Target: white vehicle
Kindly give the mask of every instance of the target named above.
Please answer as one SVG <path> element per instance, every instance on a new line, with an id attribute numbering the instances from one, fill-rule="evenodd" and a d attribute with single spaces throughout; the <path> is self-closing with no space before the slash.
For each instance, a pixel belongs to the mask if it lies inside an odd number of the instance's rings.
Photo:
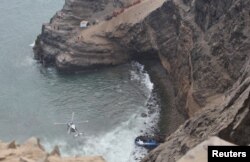
<path id="1" fill-rule="evenodd" d="M 89 121 L 76 122 L 72 121 L 74 120 L 74 112 L 72 112 L 71 121 L 70 121 L 66 123 L 53 123 L 56 125 L 67 125 L 67 130 L 68 134 L 74 133 L 74 136 L 77 137 L 83 135 L 83 133 L 79 132 L 77 128 L 76 127 L 75 123 L 79 123 L 77 124 L 82 123 L 86 123 Z"/>

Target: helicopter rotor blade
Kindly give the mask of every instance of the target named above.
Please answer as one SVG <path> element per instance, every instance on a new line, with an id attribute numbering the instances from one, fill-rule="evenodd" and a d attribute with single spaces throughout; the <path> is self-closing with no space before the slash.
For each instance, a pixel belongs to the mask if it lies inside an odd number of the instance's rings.
<path id="1" fill-rule="evenodd" d="M 70 128 L 68 128 L 67 133 L 70 134 L 71 132 Z"/>
<path id="2" fill-rule="evenodd" d="M 68 123 L 54 123 L 54 125 L 66 125 Z"/>
<path id="3" fill-rule="evenodd" d="M 89 121 L 87 119 L 86 121 L 75 122 L 73 122 L 77 124 L 84 123 L 88 123 Z"/>
<path id="4" fill-rule="evenodd" d="M 71 122 L 73 122 L 74 116 L 74 112 L 72 112 Z"/>

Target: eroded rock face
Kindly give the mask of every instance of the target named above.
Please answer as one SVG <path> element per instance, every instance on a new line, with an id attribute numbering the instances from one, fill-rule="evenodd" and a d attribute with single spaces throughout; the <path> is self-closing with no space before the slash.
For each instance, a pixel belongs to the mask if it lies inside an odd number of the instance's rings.
<path id="1" fill-rule="evenodd" d="M 116 65 L 132 59 L 148 59 L 157 57 L 171 78 L 175 90 L 174 100 L 178 110 L 192 118 L 186 122 L 177 131 L 167 138 L 165 143 L 150 153 L 143 161 L 169 162 L 176 161 L 191 148 L 212 135 L 218 135 L 222 138 L 237 144 L 245 145 L 250 143 L 249 134 L 250 130 L 249 125 L 249 90 L 250 38 L 250 0 L 144 0 L 137 4 L 125 9 L 115 17 L 107 20 L 98 14 L 107 15 L 127 2 L 126 0 L 119 1 L 119 5 L 109 7 L 113 2 L 107 0 L 97 4 L 98 11 L 92 10 L 94 16 L 88 16 L 84 14 L 89 1 L 82 0 L 80 6 L 81 10 L 74 9 L 71 5 L 79 1 L 67 1 L 62 12 L 68 15 L 76 10 L 75 16 L 83 16 L 79 19 L 93 19 L 101 17 L 99 23 L 83 30 L 78 28 L 79 20 L 74 23 L 71 17 L 59 19 L 55 15 L 50 24 L 43 26 L 42 34 L 38 38 L 34 49 L 38 59 L 46 63 L 52 63 L 60 70 L 81 70 L 101 66 Z M 58 30 L 51 29 L 53 25 L 61 23 L 63 28 Z M 198 116 L 194 114 L 202 109 Z M 64 30 L 69 26 L 70 30 Z"/>
<path id="2" fill-rule="evenodd" d="M 72 71 L 96 67 L 94 66 L 118 64 L 127 60 L 127 56 L 123 55 L 119 55 L 122 53 L 117 51 L 111 43 L 103 43 L 99 42 L 89 43 L 81 41 L 82 39 L 81 33 L 83 29 L 80 28 L 80 22 L 83 20 L 88 20 L 90 25 L 96 24 L 105 20 L 113 15 L 115 10 L 119 10 L 124 7 L 134 2 L 134 0 L 97 0 L 93 1 L 87 0 L 66 0 L 65 4 L 62 10 L 57 12 L 50 21 L 49 23 L 43 24 L 42 29 L 42 33 L 38 37 L 34 49 L 36 59 L 41 61 L 44 65 L 55 64 L 57 68 L 65 71 Z"/>
<path id="3" fill-rule="evenodd" d="M 235 145 L 219 138 L 215 136 L 216 137 L 211 137 L 208 139 L 199 144 L 190 150 L 179 160 L 176 162 L 207 162 L 208 160 L 208 146 L 235 146 Z"/>
<path id="4" fill-rule="evenodd" d="M 188 0 L 144 0 L 128 8 L 123 8 L 124 4 L 134 3 L 124 0 L 117 1 L 101 0 L 96 1 L 78 0 L 67 1 L 63 9 L 52 18 L 50 23 L 43 26 L 42 34 L 38 38 L 34 49 L 36 58 L 40 60 L 45 64 L 54 64 L 59 70 L 66 71 L 81 70 L 103 66 L 120 64 L 134 58 L 141 59 L 145 57 L 159 57 L 165 69 L 173 78 L 173 82 L 175 86 L 175 101 L 180 111 L 192 116 L 196 111 L 219 98 L 232 86 L 240 75 L 241 70 L 249 58 L 249 14 L 250 6 L 249 1 L 239 0 L 221 1 L 213 0 L 209 1 L 199 0 L 192 1 Z M 79 24 L 82 19 L 92 22 L 98 19 L 99 23 L 89 27 L 88 29 L 80 29 Z M 104 18 L 118 9 L 123 11 L 109 21 Z"/>
<path id="5" fill-rule="evenodd" d="M 234 85 L 231 91 L 220 103 L 214 104 L 207 106 L 204 110 L 197 114 L 193 117 L 185 122 L 178 130 L 167 138 L 165 143 L 161 145 L 156 149 L 151 152 L 142 162 L 174 162 L 181 158 L 186 152 L 211 136 L 215 136 L 216 135 L 230 142 L 240 145 L 249 145 L 250 141 L 249 135 L 250 129 L 249 123 L 250 105 L 250 68 L 249 64 L 245 70 L 244 69 L 243 75 Z"/>
<path id="6" fill-rule="evenodd" d="M 15 141 L 8 143 L 0 142 L 0 161 L 3 162 L 54 162 L 81 162 L 105 162 L 105 161 L 102 157 L 98 156 L 74 157 L 67 157 L 69 158 L 60 157 L 60 153 L 58 154 L 59 150 L 57 146 L 53 152 L 49 154 L 44 150 L 39 141 L 39 139 L 33 137 L 26 141 L 24 144 L 20 145 L 15 144 Z"/>

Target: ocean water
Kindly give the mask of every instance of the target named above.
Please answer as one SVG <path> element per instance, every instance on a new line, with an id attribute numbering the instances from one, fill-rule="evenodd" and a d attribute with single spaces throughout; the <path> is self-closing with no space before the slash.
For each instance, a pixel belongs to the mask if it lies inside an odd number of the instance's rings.
<path id="1" fill-rule="evenodd" d="M 159 107 L 154 98 L 155 96 L 152 91 L 153 85 L 143 66 L 136 62 L 132 62 L 124 65 L 92 71 L 87 73 L 67 75 L 60 74 L 53 68 L 44 68 L 33 59 L 32 45 L 41 30 L 42 23 L 48 22 L 55 12 L 63 6 L 65 0 L 1 0 L 0 9 L 0 117 L 0 139 L 6 141 L 10 141 L 14 139 L 21 143 L 30 137 L 35 136 L 40 138 L 42 143 L 48 151 L 52 150 L 54 145 L 58 145 L 61 151 L 63 156 L 82 155 L 102 155 L 109 162 L 133 162 L 145 155 L 146 150 L 139 148 L 134 145 L 134 138 L 138 135 L 144 132 L 152 132 L 152 128 L 156 125 L 159 115 Z M 78 121 L 88 120 L 90 122 L 77 125 L 80 132 L 85 134 L 78 138 L 67 134 L 66 126 L 62 125 L 54 125 L 55 122 L 67 122 L 71 117 L 71 112 L 75 112 L 75 120 Z M 149 109 L 146 105 L 151 105 L 156 112 L 145 117 L 141 116 L 142 112 L 148 114 Z"/>

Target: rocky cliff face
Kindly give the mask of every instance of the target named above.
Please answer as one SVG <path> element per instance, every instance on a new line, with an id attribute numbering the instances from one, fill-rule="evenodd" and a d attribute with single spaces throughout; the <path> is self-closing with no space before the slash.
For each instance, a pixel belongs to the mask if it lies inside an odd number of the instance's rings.
<path id="1" fill-rule="evenodd" d="M 226 140 L 239 145 L 250 145 L 250 128 L 249 124 L 250 118 L 250 74 L 249 76 L 250 68 L 249 64 L 243 71 L 243 75 L 239 78 L 230 91 L 219 103 L 214 103 L 206 107 L 201 111 L 193 117 L 188 120 L 182 125 L 178 129 L 178 130 L 167 138 L 164 144 L 161 145 L 150 153 L 142 162 L 174 162 L 181 158 L 186 152 L 211 136 L 218 136 Z"/>
<path id="2" fill-rule="evenodd" d="M 25 142 L 21 145 L 15 143 L 15 141 L 14 141 L 10 143 L 5 143 L 0 141 L 0 161 L 3 162 L 105 162 L 105 161 L 102 157 L 98 156 L 94 157 L 78 157 L 66 158 L 60 157 L 60 152 L 58 148 L 59 147 L 55 147 L 53 151 L 51 153 L 47 153 L 39 142 L 39 139 L 33 138 L 31 138 Z"/>
<path id="3" fill-rule="evenodd" d="M 190 150 L 180 159 L 176 162 L 204 162 L 208 161 L 208 146 L 234 146 L 234 144 L 228 142 L 217 137 L 210 137 L 210 138 L 204 141 Z"/>
<path id="4" fill-rule="evenodd" d="M 45 65 L 54 64 L 57 62 L 61 62 L 55 65 L 60 69 L 65 70 L 79 70 L 83 68 L 91 67 L 95 65 L 110 64 L 116 64 L 122 62 L 124 57 L 116 53 L 116 49 L 112 45 L 99 43 L 89 44 L 89 43 L 80 41 L 82 38 L 81 34 L 82 30 L 80 27 L 80 21 L 87 20 L 92 25 L 104 21 L 112 16 L 114 11 L 119 9 L 132 3 L 132 0 L 97 0 L 93 1 L 89 0 L 66 0 L 65 4 L 62 10 L 57 12 L 50 21 L 49 23 L 43 24 L 42 29 L 42 34 L 38 36 L 34 49 L 35 54 L 35 58 L 41 61 Z M 112 56 L 117 56 L 114 58 L 110 57 Z M 71 57 L 73 53 L 73 57 Z M 61 57 L 65 56 L 65 58 Z"/>
<path id="5" fill-rule="evenodd" d="M 126 9 L 121 9 L 126 3 L 133 3 L 125 0 L 121 1 L 103 1 L 73 0 L 66 2 L 60 18 L 56 14 L 49 24 L 43 26 L 42 34 L 38 38 L 34 49 L 36 58 L 47 64 L 52 63 L 60 70 L 68 71 L 75 70 L 81 70 L 94 67 L 120 64 L 131 59 L 144 59 L 159 58 L 162 65 L 171 78 L 174 89 L 174 101 L 179 111 L 193 118 L 189 120 L 167 139 L 165 143 L 150 154 L 144 161 L 174 161 L 179 158 L 188 150 L 211 135 L 219 135 L 224 139 L 240 144 L 250 143 L 249 134 L 249 100 L 249 83 L 250 23 L 250 0 L 144 0 Z M 85 29 L 78 28 L 81 19 L 95 20 L 100 17 L 100 22 Z M 104 19 L 114 10 L 120 8 L 119 12 L 111 19 Z M 199 115 L 193 115 L 202 109 Z"/>

